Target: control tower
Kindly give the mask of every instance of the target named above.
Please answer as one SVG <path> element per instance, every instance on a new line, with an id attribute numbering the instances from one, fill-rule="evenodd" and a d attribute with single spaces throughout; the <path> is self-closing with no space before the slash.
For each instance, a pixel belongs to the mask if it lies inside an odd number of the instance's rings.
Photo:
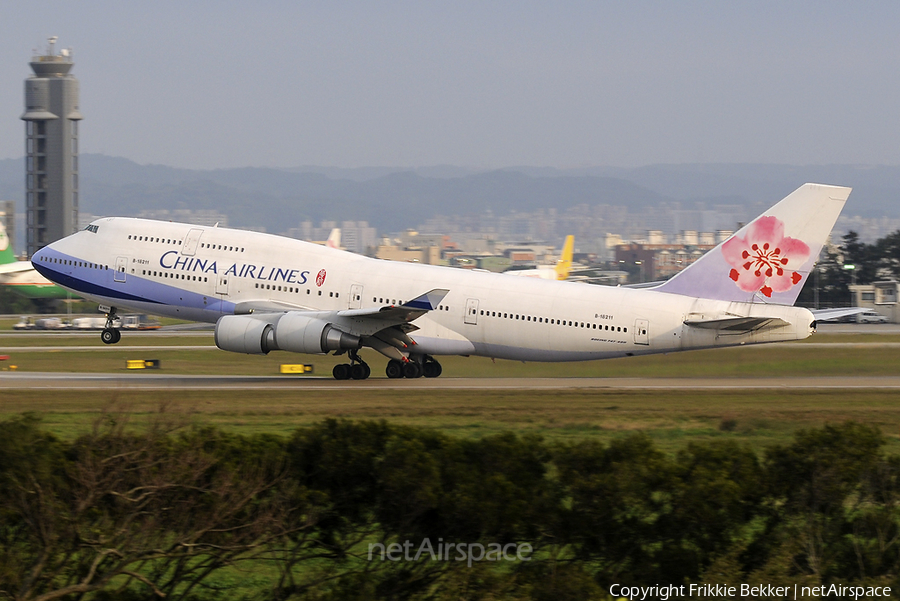
<path id="1" fill-rule="evenodd" d="M 26 122 L 26 175 L 27 253 L 29 257 L 48 244 L 75 232 L 78 225 L 78 122 L 83 118 L 79 111 L 79 82 L 69 73 L 73 66 L 71 50 L 65 49 L 55 54 L 56 36 L 49 38 L 46 54 L 34 56 L 30 64 L 34 74 L 25 80 L 25 112 L 20 118 Z"/>

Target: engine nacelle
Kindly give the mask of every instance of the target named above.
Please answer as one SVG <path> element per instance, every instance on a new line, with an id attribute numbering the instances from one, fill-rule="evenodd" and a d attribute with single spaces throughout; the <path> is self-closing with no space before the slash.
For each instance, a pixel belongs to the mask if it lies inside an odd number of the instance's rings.
<path id="1" fill-rule="evenodd" d="M 234 352 L 250 354 L 266 354 L 270 351 L 276 349 L 273 324 L 263 320 L 248 316 L 227 315 L 222 317 L 217 321 L 214 335 L 216 346 L 223 350 Z"/>
<path id="2" fill-rule="evenodd" d="M 215 342 L 220 349 L 235 352 L 251 354 L 266 354 L 273 350 L 283 350 L 302 353 L 316 354 L 342 350 L 359 349 L 362 343 L 358 336 L 341 331 L 326 321 L 297 312 L 289 312 L 279 316 L 271 315 L 270 319 L 245 315 L 232 315 L 224 316 L 218 320 L 215 330 Z"/>
<path id="3" fill-rule="evenodd" d="M 359 337 L 342 331 L 330 324 L 320 319 L 308 316 L 298 312 L 288 312 L 281 316 L 275 326 L 275 339 L 278 349 L 302 353 L 326 353 L 333 351 L 357 349 L 361 348 L 361 341 Z"/>

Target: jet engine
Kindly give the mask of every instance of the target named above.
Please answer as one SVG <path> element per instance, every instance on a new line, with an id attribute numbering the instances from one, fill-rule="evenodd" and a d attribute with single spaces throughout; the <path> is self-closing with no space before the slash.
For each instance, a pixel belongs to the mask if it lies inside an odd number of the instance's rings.
<path id="1" fill-rule="evenodd" d="M 261 317 L 242 315 L 230 315 L 221 317 L 216 324 L 215 333 L 215 341 L 218 348 L 233 352 L 252 354 L 266 354 L 273 350 L 283 350 L 302 353 L 318 354 L 333 351 L 357 349 L 361 347 L 361 341 L 359 337 L 341 330 L 321 319 L 296 312 L 289 312 L 284 314 Z"/>
<path id="2" fill-rule="evenodd" d="M 288 312 L 280 317 L 275 326 L 275 339 L 278 349 L 302 353 L 326 353 L 333 351 L 357 349 L 361 348 L 361 342 L 360 337 L 345 332 L 318 318 L 307 316 L 298 312 Z"/>
<path id="3" fill-rule="evenodd" d="M 279 348 L 275 345 L 273 324 L 253 317 L 228 315 L 220 318 L 216 324 L 214 336 L 216 346 L 221 349 L 233 352 L 252 354 L 266 354 L 270 351 Z"/>

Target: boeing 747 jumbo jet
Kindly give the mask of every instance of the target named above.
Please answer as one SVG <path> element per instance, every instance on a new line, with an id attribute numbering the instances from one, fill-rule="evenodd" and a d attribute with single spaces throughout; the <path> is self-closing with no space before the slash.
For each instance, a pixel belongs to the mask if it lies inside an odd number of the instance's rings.
<path id="1" fill-rule="evenodd" d="M 371 370 L 358 351 L 370 348 L 389 358 L 385 372 L 389 378 L 437 377 L 443 371 L 435 356 L 472 355 L 527 361 L 576 361 L 800 339 L 815 332 L 817 318 L 809 309 L 792 307 L 851 189 L 807 183 L 674 277 L 654 288 L 636 289 L 524 278 L 434 266 L 378 260 L 297 240 L 253 232 L 129 218 L 99 218 L 83 230 L 41 249 L 31 259 L 37 271 L 80 296 L 99 302 L 109 321 L 101 340 L 114 344 L 121 336 L 111 325 L 119 308 L 215 324 L 215 342 L 221 350 L 263 355 L 272 351 L 346 354 L 350 361 L 334 367 L 335 379 L 366 379 Z"/>

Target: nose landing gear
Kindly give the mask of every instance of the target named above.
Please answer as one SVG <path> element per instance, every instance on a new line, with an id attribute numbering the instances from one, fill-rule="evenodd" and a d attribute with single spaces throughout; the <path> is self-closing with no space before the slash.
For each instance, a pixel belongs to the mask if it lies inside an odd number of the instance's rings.
<path id="1" fill-rule="evenodd" d="M 106 324 L 101 333 L 101 339 L 104 344 L 115 344 L 119 342 L 121 338 L 121 332 L 113 326 L 114 321 L 118 318 L 115 307 L 111 307 L 109 311 L 106 315 Z"/>

